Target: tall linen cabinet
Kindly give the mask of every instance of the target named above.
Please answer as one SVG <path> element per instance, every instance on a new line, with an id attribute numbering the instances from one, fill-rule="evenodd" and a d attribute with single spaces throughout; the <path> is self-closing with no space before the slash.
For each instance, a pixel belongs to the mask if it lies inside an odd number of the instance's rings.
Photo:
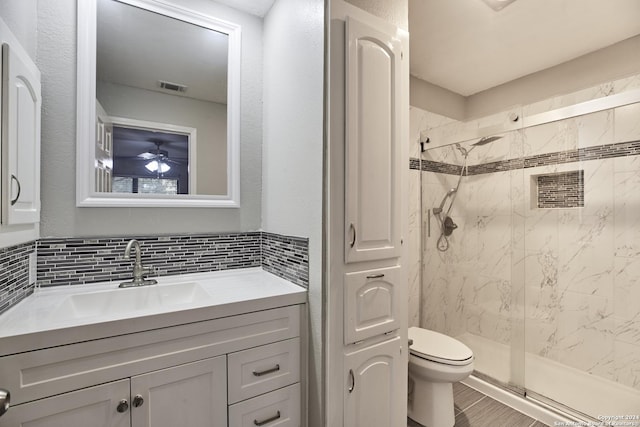
<path id="1" fill-rule="evenodd" d="M 327 234 L 328 241 L 327 272 L 327 396 L 327 425 L 350 427 L 406 427 L 407 346 L 407 271 L 406 264 L 407 208 L 406 191 L 408 164 L 407 148 L 409 103 L 408 98 L 409 65 L 408 33 L 347 3 L 332 2 L 329 25 L 328 103 Z"/>

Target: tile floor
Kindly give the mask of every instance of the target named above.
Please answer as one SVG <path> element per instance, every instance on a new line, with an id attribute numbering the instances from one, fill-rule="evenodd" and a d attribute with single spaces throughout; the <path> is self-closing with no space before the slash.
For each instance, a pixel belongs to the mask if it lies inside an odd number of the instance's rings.
<path id="1" fill-rule="evenodd" d="M 460 383 L 454 383 L 455 423 L 455 427 L 545 427 L 546 425 L 515 410 L 471 388 Z M 408 427 L 421 427 L 420 424 L 408 419 Z"/>

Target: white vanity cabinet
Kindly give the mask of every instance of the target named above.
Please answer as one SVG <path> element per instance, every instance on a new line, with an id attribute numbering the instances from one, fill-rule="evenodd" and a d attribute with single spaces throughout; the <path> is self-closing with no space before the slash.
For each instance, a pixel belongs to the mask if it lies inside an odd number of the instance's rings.
<path id="1" fill-rule="evenodd" d="M 300 426 L 301 386 L 301 352 L 300 323 L 305 313 L 304 303 L 224 317 L 23 352 L 0 357 L 0 376 L 3 386 L 12 392 L 12 406 L 0 419 L 0 427 L 35 426 L 56 426 L 180 427 L 261 425 L 268 427 Z M 227 420 L 227 413 L 234 415 Z"/>
<path id="2" fill-rule="evenodd" d="M 1 420 L 1 425 L 14 426 L 31 426 L 66 427 L 70 426 L 99 427 L 204 426 L 223 427 L 227 425 L 226 386 L 225 356 L 214 358 L 149 373 L 134 377 L 47 398 L 12 407 Z"/>

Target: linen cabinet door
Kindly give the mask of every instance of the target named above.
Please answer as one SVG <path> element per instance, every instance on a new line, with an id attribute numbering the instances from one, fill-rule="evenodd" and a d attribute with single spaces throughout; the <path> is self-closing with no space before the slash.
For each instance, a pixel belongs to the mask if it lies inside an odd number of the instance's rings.
<path id="1" fill-rule="evenodd" d="M 402 375 L 406 374 L 401 365 L 406 362 L 401 356 L 400 336 L 393 339 L 369 346 L 346 355 L 346 367 L 344 399 L 345 404 L 344 417 L 344 427 L 393 427 L 406 425 L 406 410 L 401 409 L 402 401 L 401 396 L 406 395 L 406 390 L 402 386 Z"/>
<path id="2" fill-rule="evenodd" d="M 69 427 L 73 426 L 92 427 L 130 427 L 129 379 L 118 381 L 84 389 L 10 407 L 8 411 L 0 418 L 0 427 Z"/>
<path id="3" fill-rule="evenodd" d="M 405 293 L 400 289 L 401 283 L 401 266 L 346 273 L 344 284 L 345 299 L 344 328 L 345 344 L 353 343 L 398 329 L 400 325 L 400 298 Z"/>
<path id="4" fill-rule="evenodd" d="M 131 414 L 132 426 L 137 427 L 227 427 L 227 404 L 226 355 L 213 358 L 178 366 L 137 376 L 131 378 Z"/>
<path id="5" fill-rule="evenodd" d="M 346 83 L 346 114 L 345 227 L 345 263 L 393 258 L 400 256 L 400 198 L 401 116 L 400 107 L 402 78 L 400 64 L 402 60 L 401 43 L 394 35 L 384 33 L 348 17 L 346 22 L 347 36 Z"/>

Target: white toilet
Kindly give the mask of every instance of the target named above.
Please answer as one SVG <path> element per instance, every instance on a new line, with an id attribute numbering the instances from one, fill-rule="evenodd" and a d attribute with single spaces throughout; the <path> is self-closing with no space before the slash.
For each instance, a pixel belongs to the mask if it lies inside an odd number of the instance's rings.
<path id="1" fill-rule="evenodd" d="M 453 338 L 437 332 L 411 326 L 408 331 L 408 338 L 414 342 L 410 345 L 410 353 L 408 370 L 409 376 L 408 416 L 413 420 L 427 427 L 451 427 L 455 424 L 453 393 L 453 383 L 467 378 L 473 371 L 473 353 L 465 344 Z"/>

